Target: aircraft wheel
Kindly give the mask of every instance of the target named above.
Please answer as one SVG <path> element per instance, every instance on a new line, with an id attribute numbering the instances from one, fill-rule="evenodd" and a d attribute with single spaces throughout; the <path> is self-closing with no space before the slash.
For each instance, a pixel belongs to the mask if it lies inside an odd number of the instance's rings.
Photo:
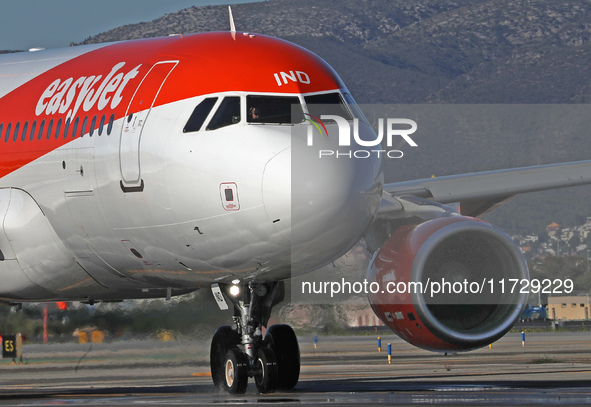
<path id="1" fill-rule="evenodd" d="M 298 382 L 300 371 L 300 351 L 296 335 L 292 328 L 288 325 L 279 324 L 271 326 L 267 331 L 264 341 L 266 345 L 274 352 L 277 362 L 277 388 L 289 390 L 294 388 Z"/>
<path id="2" fill-rule="evenodd" d="M 248 363 L 246 355 L 236 347 L 228 350 L 225 360 L 224 367 L 224 388 L 231 394 L 243 394 L 246 390 L 248 382 Z"/>
<path id="3" fill-rule="evenodd" d="M 274 353 L 268 346 L 258 349 L 256 363 L 260 369 L 260 373 L 254 376 L 257 389 L 262 394 L 274 392 L 277 386 L 278 378 L 278 371 L 276 358 Z"/>
<path id="4" fill-rule="evenodd" d="M 240 341 L 240 337 L 236 331 L 232 330 L 230 326 L 221 326 L 216 331 L 212 339 L 210 350 L 210 366 L 214 385 L 219 389 L 224 388 L 225 378 L 225 373 L 224 371 L 227 352 L 236 346 Z"/>

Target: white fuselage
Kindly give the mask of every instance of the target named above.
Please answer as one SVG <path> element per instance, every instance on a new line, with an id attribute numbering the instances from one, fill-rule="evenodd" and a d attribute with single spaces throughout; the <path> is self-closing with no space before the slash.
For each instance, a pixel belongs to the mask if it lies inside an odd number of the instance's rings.
<path id="1" fill-rule="evenodd" d="M 0 262 L 0 299 L 11 301 L 62 299 L 114 299 L 152 297 L 187 292 L 218 281 L 227 282 L 233 279 L 271 281 L 289 278 L 291 273 L 311 271 L 340 256 L 359 239 L 374 216 L 380 190 L 375 164 L 342 164 L 329 178 L 330 191 L 298 202 L 311 206 L 304 216 L 309 224 L 296 243 L 292 237 L 292 193 L 304 194 L 309 186 L 292 185 L 292 170 L 297 168 L 318 185 L 313 191 L 323 190 L 322 175 L 310 163 L 293 163 L 294 128 L 308 124 L 261 124 L 247 122 L 247 96 L 260 94 L 255 91 L 227 91 L 204 94 L 160 104 L 154 103 L 161 89 L 137 110 L 133 112 L 134 92 L 141 88 L 141 82 L 130 82 L 128 91 L 132 98 L 121 97 L 127 111 L 109 123 L 110 114 L 98 115 L 94 126 L 88 121 L 85 133 L 0 177 L 0 248 L 3 258 Z M 37 76 L 85 52 L 91 52 L 101 46 L 47 52 L 41 59 L 35 52 L 0 58 L 0 96 L 19 91 L 19 87 Z M 344 212 L 351 193 L 373 191 L 371 202 L 363 208 L 349 209 L 362 213 L 362 220 L 346 228 L 339 219 L 334 236 L 330 236 L 335 216 Z M 240 97 L 240 119 L 230 125 L 213 130 L 204 129 L 226 96 Z M 200 102 L 213 96 L 218 98 L 200 131 L 184 132 L 187 120 Z M 27 134 L 4 135 L 10 118 L 0 117 L 5 124 L 0 136 L 0 143 L 27 143 L 37 139 L 41 118 L 27 121 Z M 76 115 L 71 115 L 67 134 L 65 118 L 55 138 L 70 137 Z M 292 265 L 293 250 L 307 252 L 301 267 Z M 36 104 L 41 110 L 50 104 L 53 96 L 50 92 Z M 168 62 L 166 69 L 171 76 L 179 62 Z M 168 84 L 166 74 L 160 85 L 162 92 Z M 57 127 L 57 118 L 49 137 L 53 140 Z M 292 95 L 277 89 L 275 96 Z M 304 107 L 305 92 L 297 96 Z M 132 63 L 125 66 L 122 73 L 131 71 Z M 72 94 L 72 107 L 79 95 Z M 0 158 L 7 163 L 10 157 L 6 154 Z M 115 86 L 109 100 L 115 100 Z M 303 146 L 304 139 L 294 141 Z M 19 122 L 21 133 L 25 125 Z"/>

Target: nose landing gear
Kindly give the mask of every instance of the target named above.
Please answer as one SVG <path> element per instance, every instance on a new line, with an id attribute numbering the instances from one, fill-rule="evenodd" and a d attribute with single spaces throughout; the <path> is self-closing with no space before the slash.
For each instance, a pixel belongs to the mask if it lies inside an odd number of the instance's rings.
<path id="1" fill-rule="evenodd" d="M 300 353 L 296 335 L 289 325 L 274 325 L 268 328 L 264 340 L 262 336 L 262 326 L 266 326 L 269 319 L 272 307 L 283 300 L 284 292 L 283 284 L 275 282 L 263 284 L 251 283 L 237 287 L 220 286 L 222 290 L 234 305 L 233 326 L 222 326 L 215 332 L 210 349 L 210 361 L 212 377 L 215 386 L 232 394 L 243 394 L 246 390 L 249 376 L 254 378 L 258 393 L 271 393 L 278 389 L 292 389 L 298 382 L 300 370 Z"/>
<path id="2" fill-rule="evenodd" d="M 257 368 L 257 372 L 254 377 L 257 389 L 261 394 L 274 392 L 277 387 L 278 381 L 278 370 L 276 357 L 274 351 L 267 347 L 263 347 L 258 350 L 257 354 L 257 358 L 255 362 L 255 367 Z"/>
<path id="3" fill-rule="evenodd" d="M 240 394 L 245 392 L 248 381 L 248 362 L 246 356 L 237 348 L 232 348 L 226 353 L 224 374 L 225 386 L 226 390 L 232 394 Z"/>

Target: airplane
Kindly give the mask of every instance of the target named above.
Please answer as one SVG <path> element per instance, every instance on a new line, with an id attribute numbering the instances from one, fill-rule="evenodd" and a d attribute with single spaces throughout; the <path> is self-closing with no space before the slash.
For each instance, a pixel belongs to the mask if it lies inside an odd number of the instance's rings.
<path id="1" fill-rule="evenodd" d="M 326 137 L 340 130 L 337 115 L 356 128 L 357 136 L 346 148 L 354 153 L 378 138 L 337 73 L 322 58 L 292 43 L 264 35 L 236 31 L 232 23 L 231 31 L 185 35 L 1 55 L 0 63 L 0 301 L 13 305 L 25 302 L 66 301 L 94 302 L 169 297 L 210 288 L 220 308 L 234 307 L 231 324 L 219 327 L 211 341 L 210 362 L 214 385 L 232 394 L 244 393 L 252 377 L 260 394 L 296 387 L 301 369 L 297 336 L 289 325 L 267 326 L 272 308 L 284 299 L 285 280 L 311 272 L 335 260 L 364 238 L 373 254 L 366 278 L 372 283 L 415 282 L 444 277 L 451 279 L 529 278 L 528 267 L 518 247 L 504 232 L 477 218 L 516 194 L 591 183 L 591 161 L 472 173 L 386 184 L 379 166 L 385 158 L 374 154 L 364 159 L 321 160 L 309 145 L 311 133 L 315 148 L 341 149 L 340 138 Z M 432 303 L 421 293 L 399 295 L 379 292 L 368 294 L 370 304 L 383 322 L 410 344 L 439 352 L 470 350 L 488 345 L 504 335 L 521 315 L 527 296 L 519 293 L 487 296 L 484 304 Z"/>

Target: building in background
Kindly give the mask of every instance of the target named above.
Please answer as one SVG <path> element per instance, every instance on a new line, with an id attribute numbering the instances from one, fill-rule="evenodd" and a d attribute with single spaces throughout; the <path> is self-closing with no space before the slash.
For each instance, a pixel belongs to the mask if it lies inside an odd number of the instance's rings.
<path id="1" fill-rule="evenodd" d="M 585 320 L 589 319 L 591 303 L 591 295 L 580 295 L 578 296 L 570 296 L 548 297 L 548 316 L 555 321 L 564 320 Z"/>

